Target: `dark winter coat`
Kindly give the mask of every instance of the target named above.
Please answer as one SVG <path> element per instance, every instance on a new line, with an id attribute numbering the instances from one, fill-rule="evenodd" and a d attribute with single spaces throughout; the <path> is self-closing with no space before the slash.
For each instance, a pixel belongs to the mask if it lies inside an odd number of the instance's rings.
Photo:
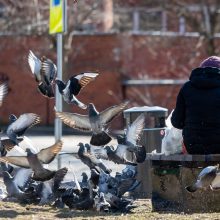
<path id="1" fill-rule="evenodd" d="M 184 143 L 188 152 L 192 154 L 199 154 L 220 153 L 220 69 L 212 67 L 207 67 L 203 68 L 197 68 L 192 71 L 189 81 L 184 84 L 179 93 L 177 98 L 176 107 L 174 111 L 172 116 L 171 121 L 174 127 L 181 129 L 183 129 L 183 137 Z"/>

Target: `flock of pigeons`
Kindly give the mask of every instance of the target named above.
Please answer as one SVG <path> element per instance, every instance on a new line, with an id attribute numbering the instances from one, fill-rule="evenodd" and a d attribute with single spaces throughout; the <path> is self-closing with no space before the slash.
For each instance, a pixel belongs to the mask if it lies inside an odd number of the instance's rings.
<path id="1" fill-rule="evenodd" d="M 26 139 L 25 134 L 26 130 L 39 123 L 41 118 L 36 114 L 32 113 L 21 114 L 18 118 L 14 115 L 10 115 L 9 120 L 9 125 L 4 133 L 6 137 L 0 139 L 0 158 L 3 180 L 5 187 L 0 188 L 0 198 L 5 200 L 39 204 L 43 205 L 47 204 L 62 208 L 65 205 L 72 209 L 86 210 L 91 209 L 109 211 L 115 211 L 128 212 L 133 206 L 133 200 L 124 196 L 125 193 L 133 191 L 138 187 L 140 183 L 137 179 L 137 163 L 141 163 L 145 161 L 146 155 L 145 147 L 138 144 L 144 127 L 145 118 L 142 113 L 131 125 L 126 128 L 126 134 L 117 136 L 117 145 L 112 147 L 109 143 L 112 139 L 107 127 L 113 119 L 123 111 L 127 106 L 129 102 L 124 102 L 118 105 L 112 106 L 101 112 L 97 111 L 93 103 L 86 105 L 79 100 L 76 97 L 85 86 L 99 75 L 98 73 L 82 73 L 71 77 L 66 83 L 56 78 L 57 69 L 55 64 L 49 59 L 43 56 L 41 59 L 37 58 L 31 50 L 28 57 L 29 65 L 38 85 L 38 89 L 42 95 L 48 98 L 54 98 L 54 88 L 57 84 L 60 93 L 68 104 L 73 104 L 83 109 L 88 109 L 88 114 L 84 115 L 66 112 L 59 112 L 55 110 L 56 117 L 60 118 L 64 123 L 73 128 L 87 132 L 92 132 L 90 143 L 78 143 L 78 149 L 77 156 L 83 163 L 87 165 L 90 172 L 90 176 L 83 172 L 81 181 L 77 180 L 76 176 L 70 181 L 65 181 L 65 176 L 69 170 L 65 167 L 54 171 L 47 168 L 47 164 L 51 163 L 62 150 L 63 142 L 58 140 L 55 144 L 37 152 L 36 148 L 30 145 L 24 149 L 21 145 L 21 142 Z M 112 161 L 117 164 L 126 164 L 125 168 L 120 172 L 116 172 L 115 177 L 111 173 L 112 171 L 101 159 Z M 7 83 L 0 85 L 0 100 L 2 101 L 7 92 Z M 14 148 L 17 151 L 16 155 L 9 156 L 6 154 Z M 127 158 L 127 154 L 132 154 L 132 161 Z M 65 151 L 61 154 L 67 154 Z"/>

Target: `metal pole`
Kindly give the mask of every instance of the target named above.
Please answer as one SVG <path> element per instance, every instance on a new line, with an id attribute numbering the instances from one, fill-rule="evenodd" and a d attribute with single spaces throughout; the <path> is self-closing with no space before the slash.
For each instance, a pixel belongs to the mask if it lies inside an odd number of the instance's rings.
<path id="1" fill-rule="evenodd" d="M 62 73 L 63 49 L 63 39 L 62 33 L 58 33 L 57 36 L 57 78 L 61 80 L 62 80 Z M 56 141 L 61 140 L 62 134 L 62 122 L 60 119 L 56 118 L 55 121 L 55 139 Z M 55 103 L 57 111 L 62 111 L 62 97 L 58 90 L 58 89 L 57 85 L 56 88 Z M 61 166 L 60 156 L 58 154 L 58 168 L 62 167 Z"/>

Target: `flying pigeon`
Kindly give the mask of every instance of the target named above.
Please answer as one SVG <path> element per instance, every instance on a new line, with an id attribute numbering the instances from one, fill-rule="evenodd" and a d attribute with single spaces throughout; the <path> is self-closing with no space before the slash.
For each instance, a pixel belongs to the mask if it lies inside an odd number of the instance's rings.
<path id="1" fill-rule="evenodd" d="M 118 105 L 112 106 L 99 113 L 96 109 L 94 105 L 95 104 L 90 103 L 88 106 L 88 115 L 82 115 L 74 113 L 62 112 L 60 112 L 56 111 L 56 116 L 62 120 L 65 124 L 73 128 L 88 132 L 92 130 L 92 136 L 90 142 L 91 145 L 100 146 L 105 145 L 111 141 L 111 137 L 107 134 L 107 130 L 105 129 L 106 125 L 112 121 L 115 117 L 125 109 L 128 104 L 128 102 L 124 102 Z"/>
<path id="2" fill-rule="evenodd" d="M 8 92 L 8 86 L 7 82 L 5 82 L 1 84 L 0 87 L 0 106 L 2 106 L 3 101 L 5 97 Z"/>
<path id="3" fill-rule="evenodd" d="M 20 114 L 19 118 L 12 114 L 9 117 L 10 124 L 8 127 L 6 133 L 10 140 L 16 145 L 20 144 L 19 143 L 19 140 L 16 138 L 22 136 L 28 128 L 30 128 L 36 124 L 37 124 L 40 122 L 40 118 L 37 114 L 31 113 L 26 113 L 21 115 Z"/>
<path id="4" fill-rule="evenodd" d="M 68 103 L 69 104 L 74 104 L 83 109 L 86 109 L 87 107 L 86 105 L 79 101 L 76 97 L 85 86 L 93 80 L 99 75 L 98 73 L 86 72 L 70 77 L 66 84 L 62 81 L 58 79 L 55 80 L 55 81 L 58 87 L 58 89 L 60 93 L 63 97 L 64 101 Z"/>
<path id="5" fill-rule="evenodd" d="M 144 119 L 144 114 L 140 114 L 136 119 L 127 129 L 126 131 L 126 135 L 127 136 L 118 138 L 119 142 L 115 149 L 114 147 L 110 146 L 106 146 L 103 148 L 96 149 L 95 148 L 94 153 L 97 158 L 100 158 L 113 161 L 115 163 L 119 164 L 136 165 L 136 162 L 142 162 L 145 160 L 146 156 L 146 151 L 144 147 L 145 146 L 139 146 L 137 143 L 140 139 L 144 126 L 144 122 L 145 118 Z M 134 161 L 129 161 L 126 157 L 129 152 L 133 153 L 133 154 L 136 159 Z"/>
<path id="6" fill-rule="evenodd" d="M 59 141 L 53 145 L 47 148 L 43 149 L 38 153 L 36 154 L 32 153 L 29 148 L 26 149 L 27 153 L 27 156 L 18 156 L 0 157 L 0 161 L 6 163 L 11 163 L 11 164 L 25 168 L 31 168 L 33 171 L 32 179 L 38 181 L 45 181 L 50 179 L 53 178 L 56 172 L 55 171 L 51 171 L 47 169 L 43 168 L 42 163 L 45 164 L 52 162 L 61 149 L 62 147 L 62 143 L 63 142 Z"/>
<path id="7" fill-rule="evenodd" d="M 111 169 L 107 168 L 107 167 L 101 160 L 96 158 L 95 156 L 91 154 L 90 148 L 91 148 L 89 144 L 85 144 L 85 146 L 83 143 L 79 143 L 79 146 L 78 155 L 82 162 L 87 165 L 90 169 L 96 169 L 98 172 L 101 168 L 104 172 L 109 173 L 111 172 Z"/>
<path id="8" fill-rule="evenodd" d="M 30 49 L 28 57 L 28 61 L 29 65 L 37 83 L 38 83 L 38 89 L 44 97 L 52 98 L 54 97 L 54 93 L 52 84 L 56 76 L 57 72 L 57 68 L 55 64 L 49 59 L 44 56 L 40 59 L 37 58 L 31 50 Z"/>
<path id="9" fill-rule="evenodd" d="M 203 169 L 199 174 L 197 178 L 197 181 L 191 185 L 185 187 L 187 191 L 192 193 L 197 191 L 199 189 L 204 189 L 210 187 L 212 190 L 212 184 L 214 183 L 215 186 L 218 178 L 218 183 L 220 183 L 220 176 L 218 175 L 219 165 L 215 165 L 217 166 L 209 166 Z M 218 187 L 220 186 L 219 184 Z M 217 188 L 216 185 L 215 187 Z"/>

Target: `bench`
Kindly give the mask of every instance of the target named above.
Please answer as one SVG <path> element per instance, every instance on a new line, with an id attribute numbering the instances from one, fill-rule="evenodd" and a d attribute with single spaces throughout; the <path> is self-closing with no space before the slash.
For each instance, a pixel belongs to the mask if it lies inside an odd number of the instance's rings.
<path id="1" fill-rule="evenodd" d="M 171 155 L 167 156 L 148 153 L 147 158 L 151 163 L 151 174 L 152 192 L 151 199 L 152 203 L 152 207 L 154 211 L 166 211 L 189 212 L 220 212 L 220 190 L 213 191 L 210 189 L 202 190 L 198 190 L 194 193 L 190 193 L 186 191 L 185 187 L 195 182 L 200 171 L 205 167 L 218 164 L 220 161 L 220 154 L 216 155 L 191 155 L 187 154 L 181 155 Z"/>

